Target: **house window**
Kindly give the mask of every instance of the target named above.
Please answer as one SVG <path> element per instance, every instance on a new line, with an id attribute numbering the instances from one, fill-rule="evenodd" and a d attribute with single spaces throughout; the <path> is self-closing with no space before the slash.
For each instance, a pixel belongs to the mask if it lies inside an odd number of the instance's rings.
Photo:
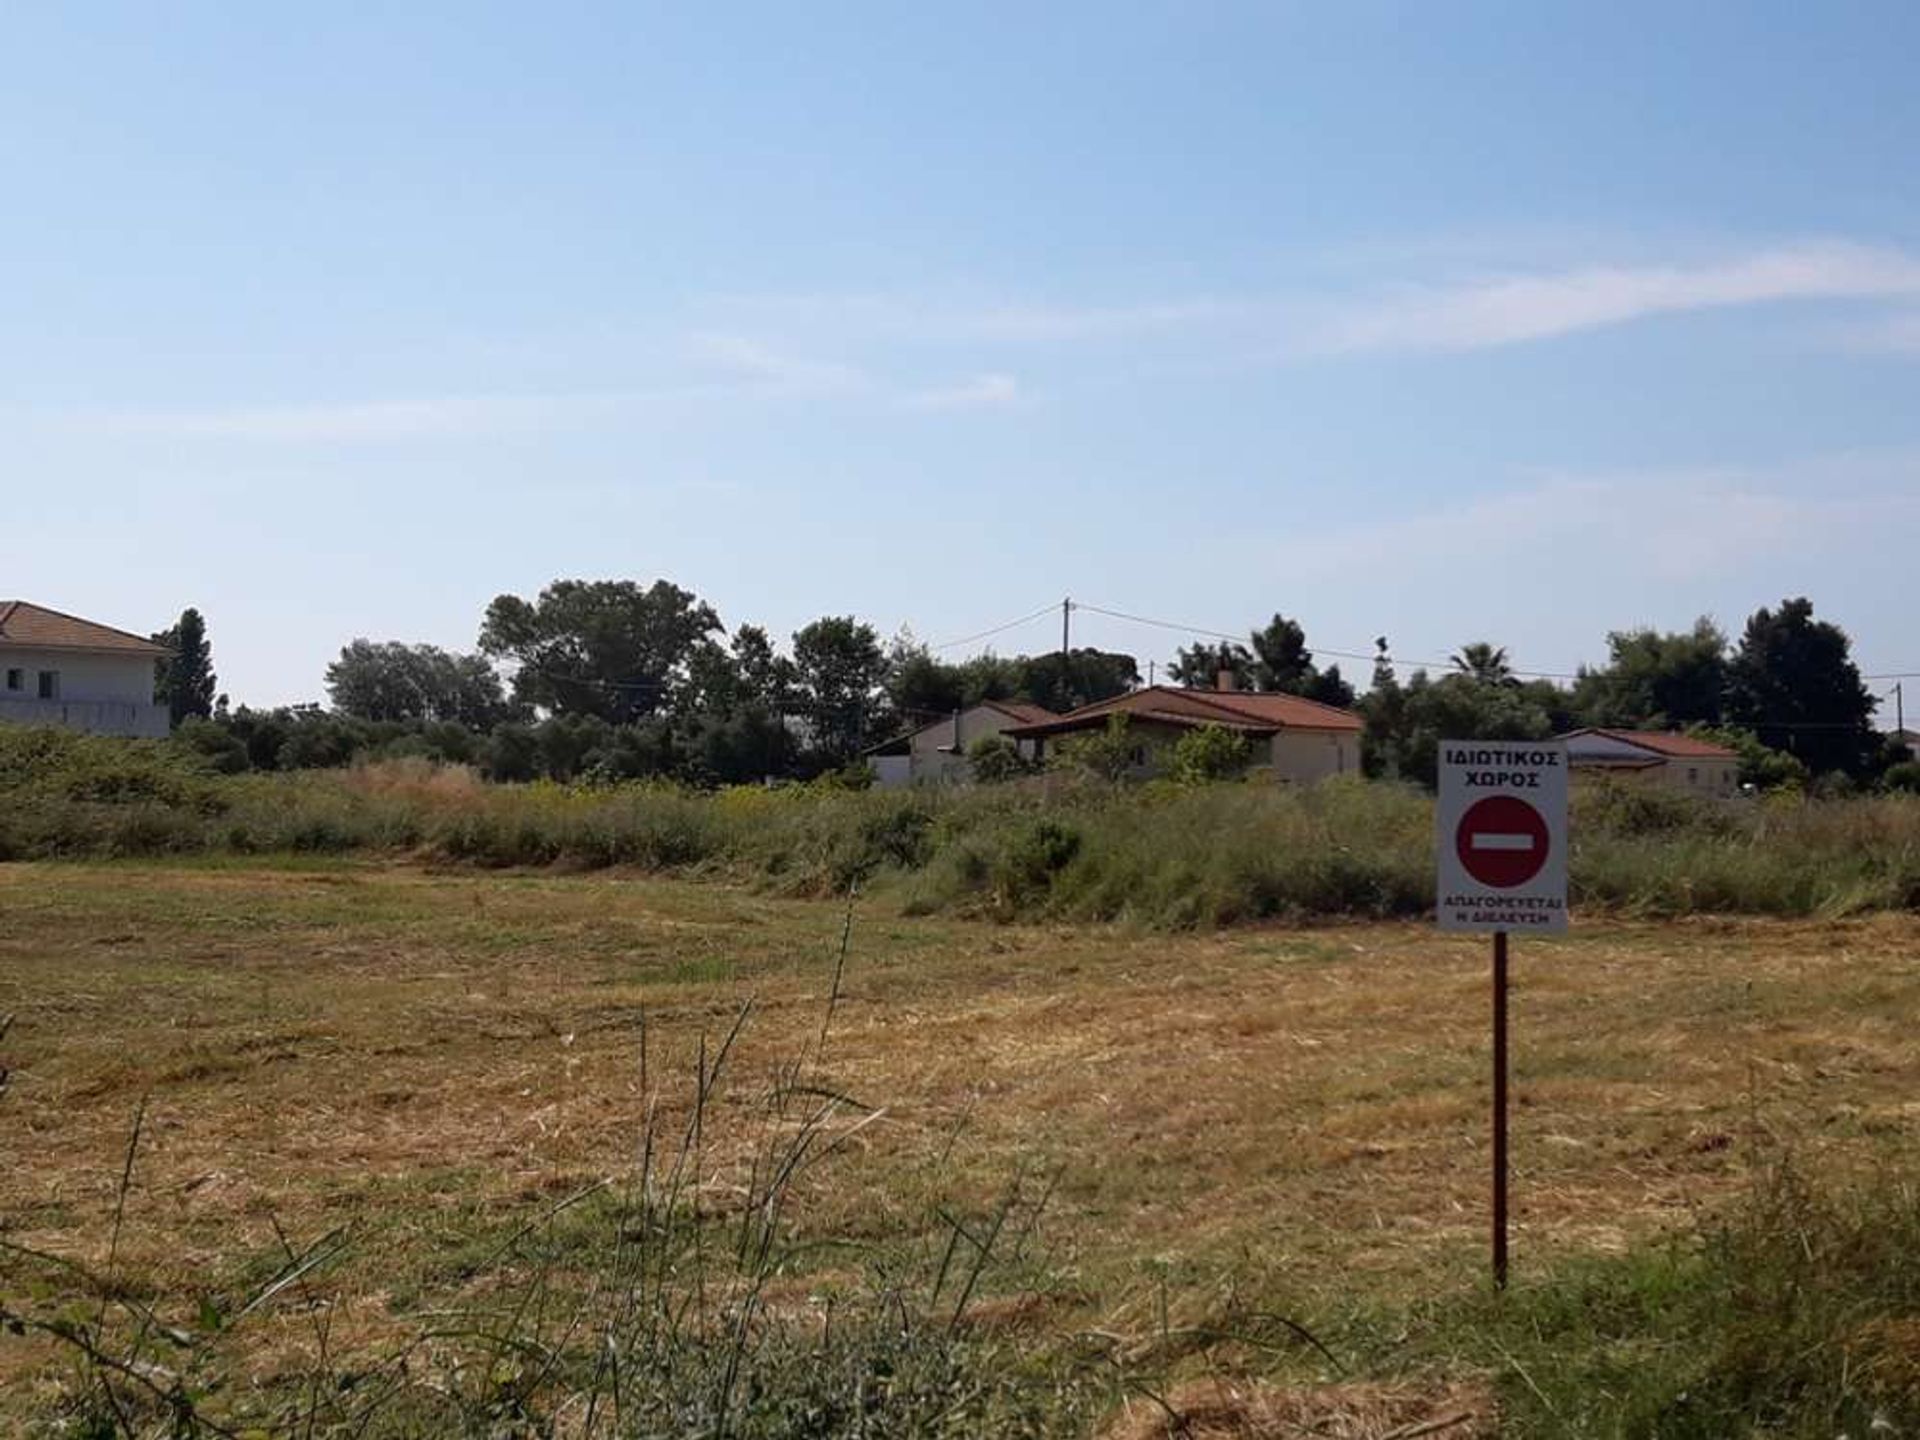
<path id="1" fill-rule="evenodd" d="M 45 700 L 53 700 L 59 698 L 59 683 L 60 675 L 58 671 L 41 670 L 38 674 L 38 698 Z"/>
<path id="2" fill-rule="evenodd" d="M 1689 767 L 1687 774 L 1689 784 L 1698 784 L 1698 770 L 1694 767 Z"/>
<path id="3" fill-rule="evenodd" d="M 24 670 L 20 668 L 8 668 L 5 673 L 5 687 L 8 691 L 17 692 L 24 690 Z"/>

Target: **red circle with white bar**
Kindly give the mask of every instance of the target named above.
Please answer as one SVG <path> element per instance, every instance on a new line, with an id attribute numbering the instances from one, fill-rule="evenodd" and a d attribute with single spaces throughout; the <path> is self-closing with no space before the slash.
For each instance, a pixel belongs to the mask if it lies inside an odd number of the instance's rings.
<path id="1" fill-rule="evenodd" d="M 1512 795 L 1496 795 L 1479 800 L 1464 812 L 1456 829 L 1456 852 L 1463 867 L 1476 881 L 1493 888 L 1506 889 L 1524 885 L 1539 873 L 1548 858 L 1550 840 L 1546 821 L 1532 805 Z"/>

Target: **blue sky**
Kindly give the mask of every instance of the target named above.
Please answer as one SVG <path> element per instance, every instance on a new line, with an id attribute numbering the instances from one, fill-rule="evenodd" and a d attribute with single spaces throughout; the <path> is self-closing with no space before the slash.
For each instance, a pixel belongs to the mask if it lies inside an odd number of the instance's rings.
<path id="1" fill-rule="evenodd" d="M 11 6 L 0 20 L 0 591 L 137 629 L 160 627 L 189 602 L 208 614 L 224 689 L 252 703 L 319 698 L 325 662 L 355 635 L 470 647 L 486 600 L 561 576 L 669 578 L 778 633 L 845 611 L 940 643 L 1027 613 L 1061 597 L 1217 630 L 1294 614 L 1318 649 L 1366 651 L 1381 633 L 1406 662 L 1491 638 L 1527 669 L 1561 672 L 1602 657 L 1608 628 L 1723 621 L 1800 592 L 1849 629 L 1869 673 L 1920 671 L 1920 175 L 1920 10 L 1910 5 L 1185 5 L 1013 6 Z M 1075 638 L 1163 659 L 1183 637 L 1081 612 Z M 1057 617 L 994 638 L 1004 653 L 1055 644 Z"/>

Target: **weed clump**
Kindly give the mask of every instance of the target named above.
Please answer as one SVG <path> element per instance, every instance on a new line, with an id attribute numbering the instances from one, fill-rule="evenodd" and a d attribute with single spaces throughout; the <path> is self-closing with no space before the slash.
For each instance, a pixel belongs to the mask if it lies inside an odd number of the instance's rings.
<path id="1" fill-rule="evenodd" d="M 1830 1437 L 1913 1433 L 1920 1422 L 1920 1195 L 1911 1182 L 1887 1175 L 1854 1188 L 1816 1185 L 1789 1162 L 1763 1167 L 1743 1201 L 1687 1234 L 1616 1257 L 1589 1258 L 1438 1322 L 1438 1340 L 1453 1356 L 1501 1377 L 1505 1434 L 1643 1437 Z"/>
<path id="2" fill-rule="evenodd" d="M 748 1001 L 722 1036 L 703 1036 L 684 1094 L 649 1093 L 631 1167 L 461 1239 L 435 1285 L 389 1297 L 403 1312 L 400 1336 L 371 1344 L 334 1334 L 343 1303 L 332 1274 L 356 1243 L 345 1227 L 303 1241 L 274 1226 L 278 1251 L 241 1259 L 194 1295 L 161 1294 L 119 1256 L 123 1227 L 133 1224 L 146 1105 L 137 1110 L 121 1167 L 106 1263 L 99 1269 L 0 1237 L 0 1336 L 35 1338 L 57 1356 L 44 1433 L 139 1437 L 298 1436 L 326 1437 L 699 1435 L 747 1440 L 794 1436 L 983 1435 L 1026 1437 L 1080 1433 L 1110 1404 L 1111 1385 L 1066 1357 L 1032 1353 L 1023 1335 L 993 1318 L 1046 1310 L 1046 1275 L 1031 1250 L 1054 1180 L 1018 1176 L 992 1206 L 937 1192 L 919 1242 L 864 1267 L 858 1241 L 808 1233 L 805 1198 L 858 1152 L 853 1139 L 883 1116 L 833 1085 L 820 1046 L 777 1067 L 764 1087 L 742 1094 L 730 1083 L 735 1053 L 754 1006 Z M 639 1074 L 649 1075 L 645 1022 L 640 1025 Z M 253 1332 L 277 1326 L 263 1361 Z M 284 1348 L 304 1327 L 309 1344 Z"/>

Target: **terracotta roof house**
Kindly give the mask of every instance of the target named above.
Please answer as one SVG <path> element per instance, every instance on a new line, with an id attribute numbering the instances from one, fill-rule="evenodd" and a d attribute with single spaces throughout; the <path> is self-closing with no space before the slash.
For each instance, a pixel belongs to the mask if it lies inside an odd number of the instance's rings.
<path id="1" fill-rule="evenodd" d="M 154 737 L 169 733 L 167 708 L 154 703 L 155 664 L 171 652 L 140 636 L 20 600 L 0 601 L 0 723 L 56 726 L 94 733 Z"/>
<path id="2" fill-rule="evenodd" d="M 1034 744 L 1037 758 L 1044 758 L 1046 747 L 1069 737 L 1105 730 L 1114 714 L 1126 715 L 1129 734 L 1136 739 L 1134 773 L 1148 777 L 1163 770 L 1167 751 L 1184 733 L 1210 725 L 1243 735 L 1251 742 L 1254 757 L 1251 767 L 1287 781 L 1306 783 L 1338 775 L 1360 773 L 1359 742 L 1364 722 L 1353 712 L 1289 694 L 1245 692 L 1224 684 L 1214 691 L 1152 685 L 1074 710 L 1064 715 L 1007 730 L 1009 738 Z"/>
<path id="3" fill-rule="evenodd" d="M 1716 796 L 1732 794 L 1737 789 L 1740 756 L 1730 748 L 1678 732 L 1585 728 L 1558 737 L 1566 743 L 1569 767 L 1576 775 L 1582 772 L 1629 776 L 1700 795 Z"/>
<path id="4" fill-rule="evenodd" d="M 866 758 L 880 788 L 897 788 L 914 784 L 964 783 L 972 779 L 966 753 L 980 739 L 1009 732 L 1012 728 L 1055 719 L 1054 713 L 1040 706 L 1018 701 L 987 700 L 909 731 L 867 751 Z M 1034 748 L 1030 742 L 1018 746 L 1023 754 L 1031 756 Z"/>

